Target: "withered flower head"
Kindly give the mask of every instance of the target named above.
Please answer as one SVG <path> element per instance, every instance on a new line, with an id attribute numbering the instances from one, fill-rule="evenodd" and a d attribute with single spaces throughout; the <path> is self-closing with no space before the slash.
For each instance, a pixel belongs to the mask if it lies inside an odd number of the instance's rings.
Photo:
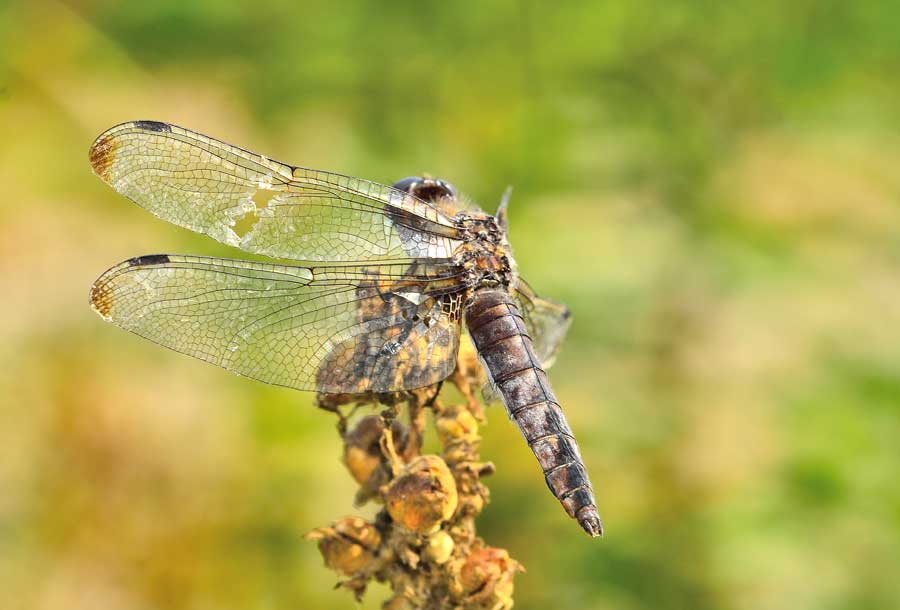
<path id="1" fill-rule="evenodd" d="M 390 467 L 385 460 L 381 443 L 385 434 L 385 423 L 380 415 L 370 415 L 359 420 L 344 436 L 344 452 L 343 461 L 351 475 L 361 487 L 356 500 L 362 502 L 372 498 L 378 498 L 380 490 L 389 480 L 391 476 Z M 409 441 L 409 430 L 401 423 L 395 420 L 391 425 L 390 430 L 394 444 L 396 451 L 403 451 Z"/>
<path id="2" fill-rule="evenodd" d="M 512 608 L 513 578 L 515 573 L 522 570 L 521 564 L 510 558 L 506 550 L 490 547 L 486 547 L 472 552 L 466 560 L 460 571 L 459 578 L 463 593 L 467 601 L 467 608 Z"/>
<path id="3" fill-rule="evenodd" d="M 344 463 L 352 476 L 361 486 L 368 487 L 374 477 L 379 478 L 384 476 L 383 484 L 388 478 L 380 473 L 382 462 L 382 456 L 379 442 L 384 431 L 384 423 L 381 417 L 376 415 L 372 415 L 360 419 L 344 438 Z"/>
<path id="4" fill-rule="evenodd" d="M 385 494 L 385 505 L 390 516 L 398 525 L 413 532 L 425 534 L 436 531 L 442 523 L 452 517 L 458 505 L 458 498 L 455 480 L 446 464 L 440 457 L 433 455 L 426 455 L 417 457 L 404 467 L 390 484 Z"/>
<path id="5" fill-rule="evenodd" d="M 306 538 L 319 540 L 318 547 L 324 559 L 326 566 L 347 576 L 351 576 L 364 568 L 374 560 L 374 554 L 381 542 L 381 536 L 375 526 L 358 517 L 349 517 L 340 520 L 330 527 L 320 528 L 310 533 Z"/>

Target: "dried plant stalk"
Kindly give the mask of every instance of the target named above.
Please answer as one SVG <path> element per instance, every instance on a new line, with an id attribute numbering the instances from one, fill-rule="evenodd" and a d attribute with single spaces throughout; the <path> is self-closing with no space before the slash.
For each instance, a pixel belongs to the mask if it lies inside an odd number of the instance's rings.
<path id="1" fill-rule="evenodd" d="M 482 372 L 472 349 L 461 349 L 456 372 L 447 380 L 459 389 L 466 402 L 444 406 L 438 399 L 439 387 L 379 396 L 319 395 L 319 407 L 338 413 L 338 428 L 344 444 L 344 463 L 359 486 L 356 502 L 376 501 L 384 506 L 372 523 L 358 517 L 348 517 L 310 533 L 307 538 L 316 540 L 326 565 L 343 577 L 338 585 L 350 589 L 359 600 L 372 580 L 389 584 L 394 595 L 382 605 L 386 610 L 501 610 L 513 607 L 513 576 L 523 568 L 502 549 L 489 547 L 476 534 L 475 519 L 489 501 L 489 491 L 480 479 L 494 472 L 493 464 L 482 462 L 479 455 L 479 424 L 484 415 L 474 390 L 483 384 Z M 427 410 L 431 410 L 442 450 L 440 455 L 421 455 Z M 379 415 L 370 415 L 351 421 L 358 407 L 367 404 L 384 404 L 387 408 Z M 398 417 L 405 404 L 409 420 L 404 424 Z M 350 414 L 342 412 L 349 406 Z"/>

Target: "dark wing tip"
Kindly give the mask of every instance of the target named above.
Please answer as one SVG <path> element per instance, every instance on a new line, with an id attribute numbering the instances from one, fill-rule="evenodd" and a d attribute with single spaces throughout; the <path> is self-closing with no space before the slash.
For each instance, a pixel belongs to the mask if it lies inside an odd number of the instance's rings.
<path id="1" fill-rule="evenodd" d="M 142 267 L 169 263 L 170 259 L 168 255 L 162 254 L 155 254 L 151 255 L 144 255 L 132 258 L 125 262 L 131 267 Z"/>
<path id="2" fill-rule="evenodd" d="M 124 123 L 111 128 L 102 133 L 95 141 L 91 147 L 89 155 L 90 164 L 95 174 L 108 183 L 110 169 L 114 163 L 118 146 L 117 133 L 123 128 L 132 127 L 139 130 L 158 133 L 172 131 L 172 125 L 163 122 L 148 120 L 139 120 L 129 123 Z"/>
<path id="3" fill-rule="evenodd" d="M 110 321 L 114 304 L 114 284 L 111 280 L 127 269 L 167 264 L 170 262 L 170 256 L 163 254 L 153 254 L 140 256 L 129 259 L 113 267 L 102 274 L 93 284 L 90 291 L 90 305 L 103 319 Z"/>
<path id="4" fill-rule="evenodd" d="M 150 120 L 138 120 L 133 123 L 135 128 L 143 130 L 158 132 L 171 132 L 171 125 L 163 122 Z"/>

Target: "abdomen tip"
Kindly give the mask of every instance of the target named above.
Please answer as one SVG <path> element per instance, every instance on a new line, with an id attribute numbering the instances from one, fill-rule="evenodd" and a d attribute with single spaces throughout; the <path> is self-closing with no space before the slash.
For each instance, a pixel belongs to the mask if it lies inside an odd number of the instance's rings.
<path id="1" fill-rule="evenodd" d="M 582 528 L 592 537 L 603 537 L 603 526 L 596 508 L 592 507 L 585 507 L 578 513 L 578 521 Z"/>

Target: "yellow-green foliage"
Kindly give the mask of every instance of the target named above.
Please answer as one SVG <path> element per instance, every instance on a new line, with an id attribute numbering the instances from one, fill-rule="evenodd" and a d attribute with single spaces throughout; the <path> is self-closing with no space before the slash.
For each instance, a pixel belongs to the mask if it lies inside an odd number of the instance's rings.
<path id="1" fill-rule="evenodd" d="M 140 254 L 167 252 L 238 256 L 237 252 L 163 223 L 116 195 L 91 174 L 86 155 L 93 137 L 119 120 L 169 120 L 291 162 L 388 182 L 420 171 L 441 175 L 491 210 L 511 183 L 510 232 L 520 269 L 539 292 L 568 303 L 574 315 L 570 336 L 550 375 L 591 470 L 606 531 L 603 541 L 590 540 L 559 510 L 518 432 L 499 409 L 489 409 L 480 453 L 498 466 L 478 533 L 528 567 L 516 580 L 516 609 L 784 610 L 899 607 L 900 523 L 897 448 L 900 443 L 900 108 L 900 3 L 883 2 L 391 2 L 63 2 L 16 0 L 0 3 L 0 321 L 0 607 L 48 610 L 347 608 L 350 602 L 303 533 L 355 511 L 351 501 L 357 486 L 343 468 L 333 419 L 312 407 L 312 396 L 258 384 L 163 350 L 102 323 L 86 304 L 89 285 L 110 264 Z M 363 606 L 375 609 L 388 592 L 373 590 Z"/>

